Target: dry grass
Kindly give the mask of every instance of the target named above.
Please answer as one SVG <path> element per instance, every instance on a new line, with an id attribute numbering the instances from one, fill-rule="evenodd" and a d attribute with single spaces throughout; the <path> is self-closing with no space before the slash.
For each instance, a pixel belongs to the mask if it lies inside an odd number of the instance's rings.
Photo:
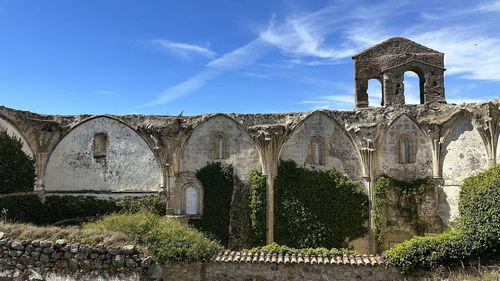
<path id="1" fill-rule="evenodd" d="M 491 266 L 472 266 L 460 268 L 455 268 L 451 270 L 444 269 L 440 270 L 432 277 L 423 279 L 423 280 L 434 281 L 442 280 L 451 281 L 500 281 L 500 265 L 493 265 Z"/>
<path id="2" fill-rule="evenodd" d="M 0 232 L 4 232 L 8 238 L 19 240 L 47 240 L 54 241 L 58 239 L 64 239 L 71 243 L 80 243 L 93 245 L 102 244 L 106 246 L 120 246 L 137 243 L 132 240 L 127 238 L 125 234 L 118 232 L 95 229 L 84 229 L 77 227 L 54 227 L 50 226 L 44 227 L 27 224 L 13 224 L 0 222 Z"/>

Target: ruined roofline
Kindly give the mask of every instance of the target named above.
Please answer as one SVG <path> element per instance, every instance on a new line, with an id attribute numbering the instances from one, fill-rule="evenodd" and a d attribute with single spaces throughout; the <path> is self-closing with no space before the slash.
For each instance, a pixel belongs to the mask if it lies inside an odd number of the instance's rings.
<path id="1" fill-rule="evenodd" d="M 392 37 L 385 40 L 368 48 L 367 48 L 360 52 L 352 56 L 353 61 L 354 60 L 372 50 L 379 48 L 384 45 L 388 44 L 395 41 L 400 41 L 407 42 L 419 47 L 420 48 L 429 52 L 427 53 L 432 53 L 445 54 L 420 44 L 412 40 L 402 37 L 395 36 L 397 37 Z"/>

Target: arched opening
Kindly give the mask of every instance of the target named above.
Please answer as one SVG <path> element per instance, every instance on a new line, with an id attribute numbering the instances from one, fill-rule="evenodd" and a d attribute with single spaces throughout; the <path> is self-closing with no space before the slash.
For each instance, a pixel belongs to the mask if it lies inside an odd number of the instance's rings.
<path id="1" fill-rule="evenodd" d="M 326 156 L 325 153 L 325 144 L 323 139 L 319 136 L 316 136 L 311 139 L 309 151 L 309 163 L 312 165 L 324 165 Z"/>
<path id="2" fill-rule="evenodd" d="M 185 214 L 188 215 L 198 215 L 199 213 L 199 193 L 197 188 L 193 186 L 187 186 L 185 189 Z"/>
<path id="3" fill-rule="evenodd" d="M 403 79 L 403 83 L 405 100 L 405 104 L 424 104 L 423 97 L 424 97 L 423 92 L 423 88 L 424 82 L 418 74 L 416 70 L 411 69 L 404 72 Z"/>
<path id="4" fill-rule="evenodd" d="M 367 94 L 368 92 L 369 105 L 373 107 L 383 106 L 383 86 L 382 82 L 378 79 L 377 78 L 373 78 L 368 80 L 368 85 Z"/>
<path id="5" fill-rule="evenodd" d="M 221 160 L 225 159 L 225 145 L 224 136 L 222 133 L 218 133 L 215 137 L 214 144 L 214 149 L 215 153 L 214 155 L 216 160 Z"/>
<path id="6" fill-rule="evenodd" d="M 97 133 L 94 135 L 93 144 L 93 157 L 96 158 L 104 158 L 107 156 L 108 144 L 108 137 L 107 133 L 103 132 L 99 132 L 101 133 Z"/>
<path id="7" fill-rule="evenodd" d="M 407 136 L 404 136 L 399 138 L 397 150 L 398 152 L 398 159 L 399 164 L 406 164 L 415 163 L 416 152 L 416 148 L 413 143 L 411 139 Z"/>

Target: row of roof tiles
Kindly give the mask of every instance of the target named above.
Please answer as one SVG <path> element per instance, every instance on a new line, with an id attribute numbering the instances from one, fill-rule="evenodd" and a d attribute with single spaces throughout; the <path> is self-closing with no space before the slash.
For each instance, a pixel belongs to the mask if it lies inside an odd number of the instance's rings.
<path id="1" fill-rule="evenodd" d="M 212 260 L 218 263 L 260 263 L 283 264 L 313 264 L 336 265 L 367 266 L 387 265 L 387 262 L 379 255 L 374 256 L 372 255 L 353 255 L 331 256 L 320 256 L 305 254 L 296 254 L 262 253 L 240 252 L 230 251 L 224 251 L 226 252 L 221 252 Z"/>

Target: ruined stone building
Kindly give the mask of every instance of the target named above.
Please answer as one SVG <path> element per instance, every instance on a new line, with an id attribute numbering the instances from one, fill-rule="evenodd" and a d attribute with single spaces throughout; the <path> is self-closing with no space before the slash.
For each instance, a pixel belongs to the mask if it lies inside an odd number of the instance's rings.
<path id="1" fill-rule="evenodd" d="M 171 215 L 185 216 L 202 215 L 203 189 L 195 176 L 196 171 L 212 161 L 231 163 L 237 176 L 244 182 L 252 170 L 259 169 L 267 176 L 268 220 L 268 242 L 273 240 L 273 182 L 279 161 L 291 159 L 307 168 L 325 170 L 336 168 L 362 184 L 368 194 L 376 176 L 385 174 L 402 179 L 431 177 L 436 184 L 436 196 L 427 207 L 435 218 L 446 224 L 456 216 L 460 185 L 465 177 L 494 165 L 500 160 L 497 149 L 500 126 L 500 100 L 479 104 L 447 104 L 445 99 L 444 74 L 444 54 L 403 38 L 391 38 L 354 56 L 355 76 L 355 110 L 349 111 L 318 110 L 313 112 L 269 114 L 208 114 L 196 116 L 110 115 L 93 116 L 89 115 L 69 116 L 44 115 L 0 107 L 0 128 L 21 139 L 25 152 L 36 159 L 37 182 L 35 190 L 43 194 L 83 194 L 114 198 L 126 195 L 156 194 L 161 191 L 168 193 L 168 210 Z M 420 79 L 420 105 L 405 105 L 404 76 L 405 71 L 414 71 Z M 368 105 L 367 84 L 369 79 L 378 79 L 382 85 L 382 108 Z M 386 234 L 387 240 L 397 242 L 410 237 L 413 233 L 402 230 Z M 352 243 L 361 252 L 368 252 L 370 238 L 366 237 Z"/>

